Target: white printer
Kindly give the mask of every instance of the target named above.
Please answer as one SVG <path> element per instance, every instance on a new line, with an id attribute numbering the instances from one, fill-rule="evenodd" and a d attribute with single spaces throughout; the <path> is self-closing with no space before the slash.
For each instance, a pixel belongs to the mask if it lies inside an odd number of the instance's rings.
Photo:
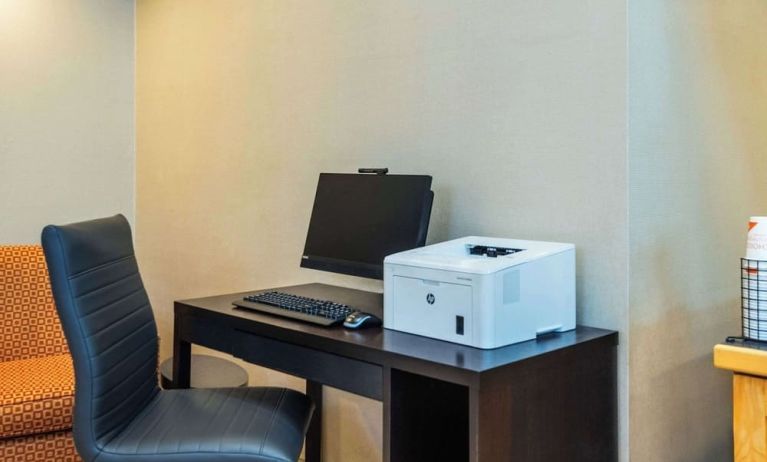
<path id="1" fill-rule="evenodd" d="M 573 244 L 531 241 L 471 236 L 388 255 L 384 261 L 384 327 L 480 348 L 488 349 L 533 339 L 540 334 L 575 329 L 575 248 Z"/>

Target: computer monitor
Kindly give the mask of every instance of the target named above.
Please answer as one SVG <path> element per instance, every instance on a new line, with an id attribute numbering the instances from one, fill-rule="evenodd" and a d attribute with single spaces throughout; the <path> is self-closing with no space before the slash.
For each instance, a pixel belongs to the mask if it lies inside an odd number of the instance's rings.
<path id="1" fill-rule="evenodd" d="M 303 255 L 301 262 L 302 267 L 376 279 L 383 279 L 383 259 L 387 255 L 425 245 L 429 223 L 433 193 L 430 189 L 432 177 L 423 175 L 378 175 L 321 173 L 319 179 Z"/>

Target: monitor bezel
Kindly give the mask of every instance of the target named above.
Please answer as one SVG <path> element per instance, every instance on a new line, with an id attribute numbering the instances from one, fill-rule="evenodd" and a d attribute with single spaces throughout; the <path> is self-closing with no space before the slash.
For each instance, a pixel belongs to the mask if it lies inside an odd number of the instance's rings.
<path id="1" fill-rule="evenodd" d="M 365 278 L 382 280 L 384 277 L 384 272 L 383 261 L 380 265 L 363 262 L 340 259 L 322 256 L 303 254 L 300 263 L 300 267 L 340 274 L 350 275 Z M 426 241 L 433 202 L 434 194 L 432 190 L 428 189 L 423 200 L 423 211 L 421 215 L 421 220 L 415 248 L 423 247 Z M 398 176 L 413 176 L 428 177 L 431 183 L 432 177 L 429 175 L 395 175 Z M 337 173 L 321 173 L 320 178 L 325 174 L 332 175 L 340 175 Z M 356 174 L 339 174 L 341 175 L 354 175 Z M 365 174 L 357 174 L 363 176 L 368 176 Z M 320 180 L 318 177 L 318 187 Z"/>

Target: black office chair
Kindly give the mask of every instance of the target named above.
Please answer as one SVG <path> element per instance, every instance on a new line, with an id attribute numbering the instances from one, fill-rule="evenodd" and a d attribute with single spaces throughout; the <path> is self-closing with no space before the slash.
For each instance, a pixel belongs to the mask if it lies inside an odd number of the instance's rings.
<path id="1" fill-rule="evenodd" d="M 292 462 L 297 461 L 314 407 L 306 396 L 298 392 L 280 388 L 256 388 L 159 390 L 157 373 L 158 341 L 155 321 L 137 266 L 128 222 L 122 215 L 61 226 L 48 225 L 43 231 L 42 240 L 56 305 L 73 358 L 76 381 L 74 420 L 74 436 L 77 450 L 85 461 L 112 462 Z"/>

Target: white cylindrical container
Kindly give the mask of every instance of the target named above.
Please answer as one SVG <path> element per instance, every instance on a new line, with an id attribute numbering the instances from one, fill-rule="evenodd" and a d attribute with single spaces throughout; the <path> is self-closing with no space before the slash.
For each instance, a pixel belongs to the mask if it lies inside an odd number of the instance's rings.
<path id="1" fill-rule="evenodd" d="M 752 260 L 758 260 L 767 261 L 767 216 L 752 216 L 749 221 L 749 228 L 747 240 L 746 258 Z"/>

